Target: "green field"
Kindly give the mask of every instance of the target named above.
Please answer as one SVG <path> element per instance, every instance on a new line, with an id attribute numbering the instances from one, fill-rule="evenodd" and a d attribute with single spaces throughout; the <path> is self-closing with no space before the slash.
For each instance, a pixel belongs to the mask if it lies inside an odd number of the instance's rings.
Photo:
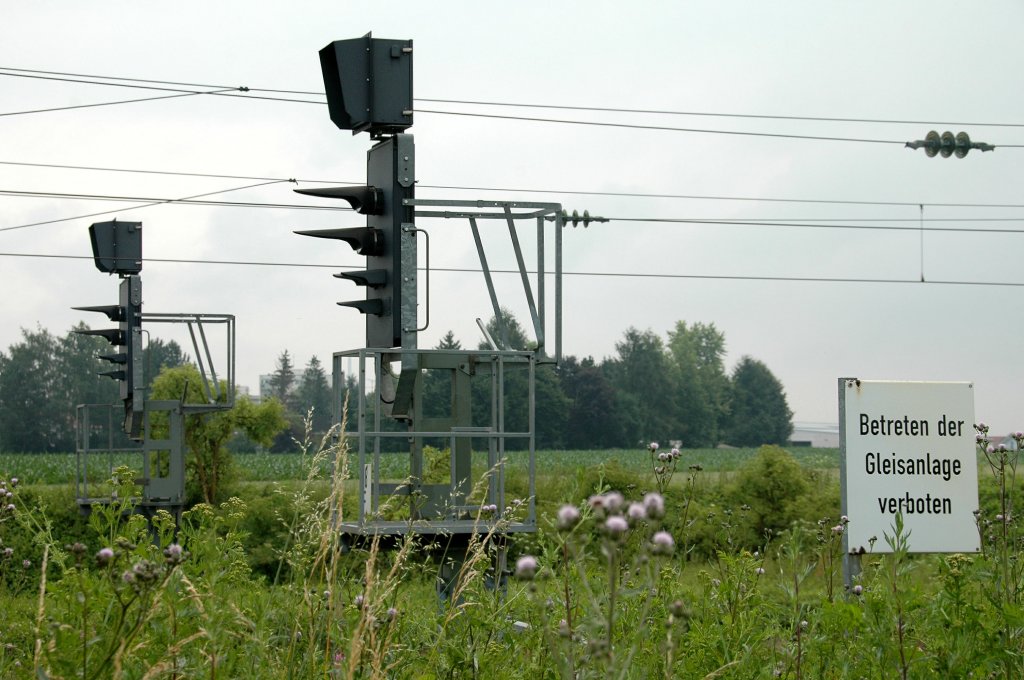
<path id="1" fill-rule="evenodd" d="M 609 449 L 588 451 L 537 451 L 536 456 L 538 474 L 543 475 L 615 462 L 624 469 L 639 474 L 649 473 L 652 464 L 646 450 Z M 39 484 L 53 484 L 74 483 L 77 460 L 74 453 L 0 453 L 0 475 L 18 476 L 27 482 Z M 240 480 L 249 481 L 300 480 L 308 475 L 308 460 L 297 453 L 241 453 L 234 456 Z M 686 449 L 679 463 L 682 470 L 695 463 L 708 472 L 736 471 L 757 453 L 753 448 L 731 449 Z M 804 467 L 815 469 L 838 469 L 838 449 L 794 447 L 786 450 Z M 90 477 L 103 480 L 115 466 L 135 463 L 134 457 L 123 454 L 114 455 L 94 454 L 89 467 Z M 382 457 L 382 473 L 398 476 L 408 457 L 399 453 L 384 453 Z M 508 458 L 510 467 L 525 467 L 527 454 L 523 452 L 510 452 Z"/>

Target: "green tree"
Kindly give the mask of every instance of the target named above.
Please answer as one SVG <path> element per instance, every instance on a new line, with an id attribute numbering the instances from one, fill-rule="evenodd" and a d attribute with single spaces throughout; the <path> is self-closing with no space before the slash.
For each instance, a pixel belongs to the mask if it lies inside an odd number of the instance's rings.
<path id="1" fill-rule="evenodd" d="M 524 329 L 516 317 L 507 309 L 501 308 L 501 325 L 497 317 L 491 317 L 485 327 L 490 335 L 498 345 L 499 349 L 520 350 L 530 349 L 530 343 Z M 492 349 L 485 340 L 481 340 L 477 348 L 483 350 Z M 504 325 L 504 335 L 501 329 Z"/>
<path id="2" fill-rule="evenodd" d="M 727 415 L 729 380 L 724 368 L 725 336 L 711 324 L 696 323 L 688 327 L 685 321 L 678 321 L 674 329 L 668 332 L 668 347 L 676 371 L 677 389 L 681 436 L 688 446 L 706 447 L 720 444 L 721 432 Z"/>
<path id="3" fill-rule="evenodd" d="M 226 445 L 236 432 L 242 432 L 253 441 L 268 447 L 278 433 L 287 426 L 282 403 L 272 398 L 255 405 L 244 397 L 238 399 L 231 409 L 186 415 L 185 440 L 188 448 L 187 467 L 190 496 L 196 496 L 208 504 L 223 500 L 225 488 L 232 476 L 232 459 Z M 179 399 L 184 395 L 185 404 L 207 404 L 202 385 L 202 378 L 196 366 L 188 365 L 165 369 L 154 379 L 151 399 Z M 222 384 L 222 395 L 226 392 L 226 385 Z"/>
<path id="4" fill-rule="evenodd" d="M 549 364 L 535 367 L 535 434 L 537 446 L 541 448 L 560 448 L 565 445 L 569 406 L 569 401 L 562 390 L 557 376 Z M 504 431 L 526 432 L 529 428 L 529 377 L 525 364 L 506 363 L 504 375 Z M 496 317 L 492 317 L 486 325 L 489 334 L 499 345 L 511 350 L 523 351 L 532 349 L 533 345 L 519 321 L 510 311 L 502 308 L 501 312 L 504 335 Z M 472 399 L 473 421 L 475 425 L 486 425 L 491 423 L 491 379 L 489 375 L 477 375 L 472 382 Z M 510 440 L 508 444 L 509 448 L 525 448 L 525 440 Z M 481 341 L 478 348 L 482 350 L 491 349 L 485 341 Z"/>
<path id="5" fill-rule="evenodd" d="M 622 341 L 616 344 L 618 358 L 606 363 L 606 369 L 612 384 L 618 392 L 617 397 L 624 414 L 632 423 L 626 435 L 632 444 L 648 441 L 666 441 L 680 438 L 677 415 L 678 409 L 678 394 L 672 366 L 661 338 L 650 330 L 640 331 L 631 327 L 625 333 Z"/>
<path id="6" fill-rule="evenodd" d="M 314 354 L 308 363 L 298 386 L 295 398 L 300 414 L 304 415 L 312 409 L 312 430 L 317 433 L 325 433 L 330 427 L 332 415 L 331 402 L 331 390 L 326 373 L 319 359 Z"/>
<path id="7" fill-rule="evenodd" d="M 423 385 L 422 389 L 423 399 L 423 413 L 426 418 L 441 418 L 450 416 L 454 407 L 452 396 L 452 379 L 451 372 L 446 370 L 427 370 L 423 375 Z M 461 344 L 450 329 L 441 339 L 435 349 L 457 351 L 462 349 Z"/>
<path id="8" fill-rule="evenodd" d="M 157 376 L 164 368 L 172 368 L 189 363 L 190 359 L 175 340 L 165 341 L 159 338 L 151 338 L 144 349 L 143 359 L 144 381 L 148 390 Z"/>
<path id="9" fill-rule="evenodd" d="M 601 367 L 590 356 L 580 361 L 574 356 L 565 356 L 558 370 L 561 387 L 569 402 L 569 410 L 566 426 L 566 446 L 573 449 L 584 448 L 590 449 L 629 446 L 635 443 L 628 440 L 615 392 Z"/>
<path id="10" fill-rule="evenodd" d="M 5 451 L 53 451 L 65 446 L 66 438 L 60 428 L 60 409 L 55 399 L 55 390 L 60 373 L 55 360 L 57 341 L 48 331 L 39 328 L 34 332 L 22 328 L 22 340 L 9 348 L 7 354 L 0 354 L 0 440 Z"/>
<path id="11" fill-rule="evenodd" d="M 785 444 L 792 434 L 792 412 L 788 406 L 782 384 L 763 363 L 745 355 L 734 369 L 731 384 L 731 413 L 725 441 L 736 446 L 758 446 L 762 444 Z"/>
<path id="12" fill-rule="evenodd" d="M 275 398 L 287 407 L 292 406 L 292 398 L 296 380 L 291 358 L 286 348 L 278 357 L 276 366 L 269 382 L 270 392 L 269 396 Z"/>
<path id="13" fill-rule="evenodd" d="M 54 358 L 58 375 L 62 376 L 63 389 L 55 389 L 52 397 L 57 407 L 58 429 L 67 436 L 66 445 L 61 445 L 61 450 L 75 450 L 74 437 L 77 406 L 83 404 L 119 404 L 120 395 L 119 382 L 97 374 L 121 368 L 99 358 L 99 355 L 115 353 L 108 342 L 98 337 L 85 335 L 75 332 L 87 328 L 82 322 L 69 330 L 56 344 Z"/>
<path id="14" fill-rule="evenodd" d="M 98 353 L 112 353 L 109 344 L 101 338 L 77 334 L 72 331 L 86 329 L 85 324 L 78 324 L 60 339 L 41 327 L 33 331 L 22 329 L 22 339 L 10 347 L 6 354 L 0 353 L 0 447 L 9 451 L 70 451 L 74 449 L 76 408 L 79 404 L 91 403 L 110 404 L 118 400 L 117 382 L 96 374 L 114 369 L 112 365 L 97 358 Z"/>

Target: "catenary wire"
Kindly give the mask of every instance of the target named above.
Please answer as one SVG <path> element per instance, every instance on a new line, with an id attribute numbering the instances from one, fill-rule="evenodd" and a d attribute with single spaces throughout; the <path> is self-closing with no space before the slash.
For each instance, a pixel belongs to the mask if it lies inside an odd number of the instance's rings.
<path id="1" fill-rule="evenodd" d="M 758 114 L 745 114 L 699 111 L 688 111 L 615 107 L 585 106 L 557 104 L 510 102 L 441 98 L 417 98 L 413 101 L 465 105 L 547 109 L 638 114 L 707 117 L 825 122 L 847 122 L 871 124 L 892 124 L 991 127 L 1024 127 L 1024 123 L 1005 123 L 892 119 Z M 136 83 L 145 83 L 214 89 L 239 89 L 226 86 L 150 79 L 134 78 L 7 67 L 0 67 L 0 70 L 34 74 L 98 79 Z M 327 96 L 321 91 L 315 91 L 250 87 L 245 91 L 316 96 Z"/>
<path id="2" fill-rule="evenodd" d="M 198 95 L 218 94 L 224 91 L 216 90 L 215 91 L 193 92 L 189 92 L 174 94 L 115 101 L 73 105 L 49 108 L 0 113 L 0 117 L 71 110 L 76 109 L 92 108 L 122 104 L 143 102 L 176 98 Z"/>
<path id="3" fill-rule="evenodd" d="M 1024 208 L 1024 204 L 961 203 L 915 201 L 885 201 L 754 197 L 661 193 L 595 191 L 446 185 L 417 183 L 417 188 L 465 191 L 490 191 L 497 192 L 551 194 L 607 197 L 734 201 L 834 205 L 892 206 L 917 207 L 922 204 L 932 207 Z M 224 174 L 72 165 L 67 164 L 37 163 L 0 160 L 0 165 L 110 172 L 247 180 L 272 182 L 276 181 L 302 183 L 360 185 L 364 183 L 338 180 L 302 179 Z"/>
<path id="4" fill-rule="evenodd" d="M 740 281 L 767 281 L 809 283 L 856 283 L 981 286 L 996 287 L 1024 287 L 1024 282 L 941 280 L 900 279 L 890 278 L 821 277 L 738 275 L 671 274 L 643 272 L 562 271 L 563 276 L 580 277 L 683 279 Z M 303 268 L 359 269 L 365 265 L 346 265 L 259 261 L 203 260 L 180 258 L 144 258 L 144 262 L 158 263 Z M 92 256 L 28 253 L 0 252 L 0 257 L 11 257 L 92 260 Z M 451 267 L 431 267 L 430 272 L 465 273 L 481 273 L 482 269 Z M 521 275 L 520 270 L 490 269 L 492 274 Z M 527 274 L 537 274 L 534 270 Z M 417 271 L 425 271 L 424 267 Z"/>
<path id="5" fill-rule="evenodd" d="M 265 182 L 198 194 L 181 199 L 163 200 L 156 200 L 150 203 L 100 212 L 55 219 L 0 228 L 0 232 L 8 231 L 87 218 L 135 209 L 140 209 L 162 204 L 171 203 L 175 200 L 190 200 L 209 196 L 237 191 L 289 181 L 291 180 L 275 180 L 269 182 Z"/>
<path id="6" fill-rule="evenodd" d="M 133 209 L 167 204 L 268 209 L 290 209 L 352 212 L 351 207 L 330 205 L 284 204 L 198 200 L 194 198 L 168 199 L 162 198 L 22 191 L 0 189 L 0 196 L 142 203 L 143 205 L 43 222 L 0 228 L 3 231 L 42 225 Z M 634 217 L 608 217 L 612 222 L 620 222 L 737 226 L 758 226 L 784 228 L 866 230 L 889 231 L 921 231 L 919 226 L 887 226 L 880 224 L 826 224 L 823 222 L 909 222 L 920 223 L 921 219 L 889 219 L 883 218 L 859 220 L 855 218 L 792 218 L 746 219 Z M 1024 233 L 1024 229 L 944 227 L 933 226 L 924 230 L 930 232 L 975 233 L 996 233 L 1015 234 Z M 1024 218 L 931 218 L 925 222 L 959 222 L 1020 221 Z M 262 186 L 292 180 L 274 180 L 267 182 L 199 195 L 204 196 Z"/>
<path id="7" fill-rule="evenodd" d="M 803 140 L 906 145 L 906 140 L 892 140 L 819 135 L 804 135 L 800 134 L 690 128 L 619 123 L 603 121 L 591 121 L 491 114 L 475 112 L 443 111 L 416 108 L 415 113 L 548 123 L 644 130 L 701 134 L 716 134 Z M 168 90 L 164 87 L 137 85 L 128 83 L 91 81 L 64 77 L 46 76 L 27 73 L 0 73 L 1 75 L 100 85 L 146 89 Z M 235 97 L 323 105 L 327 102 L 276 97 L 249 95 L 252 90 L 246 86 L 225 91 L 213 91 L 201 93 L 216 96 Z M 6 116 L 64 110 L 63 108 L 1 113 L 0 116 Z M 127 100 L 123 102 L 94 103 L 90 106 L 103 106 L 143 100 Z M 1024 148 L 1024 145 L 1008 144 L 998 144 L 993 147 Z M 195 91 L 188 94 L 200 94 Z"/>

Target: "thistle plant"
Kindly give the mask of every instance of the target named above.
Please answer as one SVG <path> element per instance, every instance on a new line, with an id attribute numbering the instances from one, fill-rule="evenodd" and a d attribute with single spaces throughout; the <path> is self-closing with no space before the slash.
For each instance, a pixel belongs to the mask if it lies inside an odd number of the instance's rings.
<path id="1" fill-rule="evenodd" d="M 627 502 L 621 493 L 611 490 L 591 496 L 583 509 L 563 504 L 555 517 L 561 564 L 548 567 L 557 577 L 563 615 L 548 642 L 565 678 L 598 672 L 608 677 L 627 677 L 638 649 L 637 638 L 649 626 L 651 612 L 656 603 L 665 610 L 658 596 L 662 570 L 671 568 L 670 559 L 675 551 L 675 538 L 660 527 L 665 513 L 665 503 L 660 493 L 650 492 L 639 501 Z M 525 555 L 517 562 L 515 574 L 518 579 L 530 582 L 547 571 L 533 555 Z M 626 635 L 619 618 L 626 616 L 633 627 Z M 531 585 L 530 592 L 535 598 L 540 596 L 539 589 Z"/>
<path id="2" fill-rule="evenodd" d="M 841 566 L 843 543 L 843 536 L 849 521 L 848 517 L 843 515 L 836 524 L 832 518 L 823 518 L 817 521 L 816 540 L 818 547 L 818 559 L 821 565 L 824 577 L 827 602 L 834 601 L 836 578 Z"/>
<path id="3" fill-rule="evenodd" d="M 668 451 L 663 451 L 657 442 L 651 442 L 647 448 L 651 462 L 651 467 L 658 492 L 664 494 L 669 486 L 670 482 L 676 471 L 678 462 L 681 456 L 680 450 L 675 447 Z"/>

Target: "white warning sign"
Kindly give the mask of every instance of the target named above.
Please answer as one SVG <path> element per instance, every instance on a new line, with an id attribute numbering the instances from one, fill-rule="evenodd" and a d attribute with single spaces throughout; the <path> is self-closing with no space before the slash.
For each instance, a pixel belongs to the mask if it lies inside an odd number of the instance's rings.
<path id="1" fill-rule="evenodd" d="M 849 551 L 890 552 L 883 535 L 892 535 L 896 513 L 902 513 L 911 552 L 976 552 L 981 546 L 974 513 L 978 508 L 977 459 L 974 420 L 973 384 L 962 382 L 907 382 L 840 379 L 841 478 L 843 514 L 849 517 L 846 536 Z"/>

